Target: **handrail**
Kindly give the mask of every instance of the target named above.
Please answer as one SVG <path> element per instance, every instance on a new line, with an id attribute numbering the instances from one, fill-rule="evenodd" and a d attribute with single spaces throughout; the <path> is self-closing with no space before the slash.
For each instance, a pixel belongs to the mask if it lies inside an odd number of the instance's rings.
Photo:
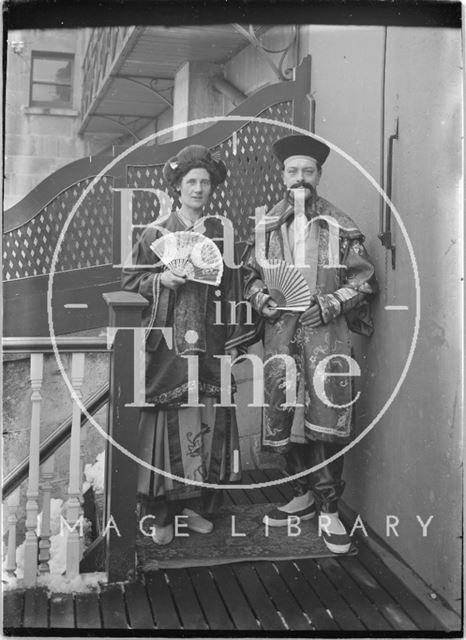
<path id="1" fill-rule="evenodd" d="M 112 158 L 108 156 L 88 156 L 72 161 L 49 175 L 24 196 L 19 202 L 4 211 L 4 221 L 3 234 L 8 233 L 15 230 L 30 221 L 37 215 L 60 194 L 81 181 L 91 179 L 97 175 L 108 165 Z M 118 175 L 113 171 L 106 174 L 114 177 Z"/>
<path id="2" fill-rule="evenodd" d="M 70 437 L 73 417 L 69 416 L 50 434 L 43 441 L 40 446 L 40 464 L 44 463 Z M 27 478 L 29 470 L 29 457 L 26 457 L 11 471 L 7 474 L 3 484 L 3 500 L 10 494 Z M 84 404 L 88 413 L 93 414 L 97 413 L 109 400 L 109 384 L 105 383 L 98 388 L 95 393 L 90 396 Z M 81 413 L 81 428 L 88 422 L 87 417 Z"/>
<path id="3" fill-rule="evenodd" d="M 53 352 L 53 348 L 54 342 L 60 350 L 67 352 L 108 352 L 107 337 L 97 337 L 57 336 L 53 338 L 49 336 L 43 337 L 6 337 L 2 339 L 3 350 L 6 352 L 22 353 Z"/>

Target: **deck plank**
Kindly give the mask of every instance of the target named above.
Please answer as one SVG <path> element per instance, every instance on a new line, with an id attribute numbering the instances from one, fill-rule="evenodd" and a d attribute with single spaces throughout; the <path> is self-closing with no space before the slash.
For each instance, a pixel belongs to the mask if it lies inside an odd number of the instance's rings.
<path id="1" fill-rule="evenodd" d="M 174 603 L 173 598 L 165 578 L 165 574 L 162 570 L 146 572 L 145 577 L 146 586 L 156 625 L 158 629 L 171 630 L 177 630 L 181 628 L 181 623 Z"/>
<path id="2" fill-rule="evenodd" d="M 47 589 L 43 588 L 35 588 L 26 591 L 25 595 L 24 610 L 24 615 L 23 626 L 27 628 L 48 628 L 48 614 L 49 606 Z"/>
<path id="3" fill-rule="evenodd" d="M 279 489 L 277 485 L 271 485 L 273 486 L 261 487 L 260 490 L 264 496 L 263 502 L 267 502 L 271 504 L 271 505 L 283 503 L 284 501 L 284 495 Z M 249 476 L 252 482 L 260 483 L 270 481 L 270 478 L 261 470 L 254 470 L 249 472 Z"/>
<path id="4" fill-rule="evenodd" d="M 251 501 L 248 496 L 246 491 L 242 489 L 231 489 L 225 491 L 228 497 L 234 505 L 245 504 L 251 504 Z"/>
<path id="5" fill-rule="evenodd" d="M 421 631 L 444 631 L 443 627 L 437 619 L 424 605 L 404 584 L 366 545 L 362 544 L 359 547 L 359 557 L 362 563 L 400 605 Z"/>
<path id="6" fill-rule="evenodd" d="M 289 482 L 285 483 L 281 483 L 273 486 L 281 493 L 282 497 L 282 502 L 288 502 L 294 497 L 294 493 L 291 487 Z M 276 480 L 285 477 L 285 474 L 279 469 L 267 469 L 262 471 L 268 480 Z"/>
<path id="7" fill-rule="evenodd" d="M 50 609 L 50 628 L 59 628 L 70 629 L 75 628 L 74 604 L 73 595 L 68 593 L 65 594 L 61 593 L 53 593 L 50 597 L 49 603 Z"/>
<path id="8" fill-rule="evenodd" d="M 338 625 L 342 630 L 349 631 L 363 631 L 365 628 L 361 621 L 343 599 L 339 593 L 318 566 L 314 560 L 305 559 L 296 561 L 296 564 L 305 577 L 319 596 L 323 603 L 325 608 L 329 610 Z"/>
<path id="9" fill-rule="evenodd" d="M 275 563 L 280 572 L 281 576 L 303 610 L 310 618 L 313 626 L 317 631 L 330 630 L 338 630 L 337 624 L 329 615 L 327 611 L 320 601 L 316 593 L 305 579 L 301 573 L 297 570 L 292 561 L 279 561 Z"/>
<path id="10" fill-rule="evenodd" d="M 282 622 L 271 602 L 270 597 L 260 581 L 254 570 L 253 563 L 246 562 L 233 567 L 233 570 L 254 612 L 256 617 L 259 621 L 262 629 L 266 631 L 277 630 L 283 631 L 286 627 Z"/>
<path id="11" fill-rule="evenodd" d="M 116 584 L 113 584 L 108 586 L 102 587 L 100 597 L 103 625 L 104 629 L 128 629 L 128 625 L 126 617 L 124 597 L 120 586 Z"/>
<path id="12" fill-rule="evenodd" d="M 230 494 L 227 490 L 222 490 L 223 497 L 222 498 L 222 506 L 229 506 L 233 504 L 234 504 L 233 500 Z"/>
<path id="13" fill-rule="evenodd" d="M 125 584 L 124 589 L 124 595 L 126 602 L 130 627 L 133 629 L 152 629 L 155 627 L 145 587 L 140 581 Z"/>
<path id="14" fill-rule="evenodd" d="M 305 617 L 300 607 L 289 590 L 286 584 L 270 562 L 259 562 L 255 564 L 256 572 L 276 605 L 277 609 L 281 613 L 289 628 L 298 631 L 304 630 L 309 631 L 313 628 Z"/>
<path id="15" fill-rule="evenodd" d="M 88 593 L 77 593 L 75 597 L 76 623 L 76 628 L 89 629 L 100 629 L 102 626 L 99 607 L 99 597 L 97 592 L 90 592 Z"/>
<path id="16" fill-rule="evenodd" d="M 195 591 L 207 618 L 208 626 L 210 630 L 221 630 L 225 631 L 234 629 L 234 625 L 228 613 L 221 596 L 218 591 L 213 576 L 207 567 L 197 567 L 188 570 Z"/>
<path id="17" fill-rule="evenodd" d="M 22 622 L 24 606 L 24 600 L 25 592 L 21 590 L 4 591 L 3 598 L 3 624 L 4 628 L 15 629 L 22 627 Z"/>
<path id="18" fill-rule="evenodd" d="M 364 592 L 360 589 L 358 585 L 342 568 L 338 560 L 332 558 L 318 559 L 318 564 L 345 600 L 359 616 L 366 628 L 372 631 L 384 631 L 394 629 L 378 611 L 374 604 L 369 600 Z"/>
<path id="19" fill-rule="evenodd" d="M 210 567 L 218 588 L 225 602 L 236 629 L 247 631 L 258 631 L 259 624 L 252 612 L 250 605 L 246 599 L 240 587 L 233 571 L 230 565 L 219 565 L 219 566 Z"/>
<path id="20" fill-rule="evenodd" d="M 250 501 L 254 504 L 262 504 L 268 502 L 267 496 L 264 493 L 262 489 L 256 488 L 251 489 L 246 489 L 245 491 Z M 252 476 L 250 471 L 244 471 L 243 474 L 242 483 L 247 484 L 255 484 L 256 482 Z M 262 480 L 266 481 L 265 476 Z"/>
<path id="21" fill-rule="evenodd" d="M 184 629 L 204 630 L 208 628 L 203 612 L 194 590 L 188 573 L 186 569 L 170 569 L 165 572 L 169 580 L 169 588 L 173 595 L 181 620 Z"/>
<path id="22" fill-rule="evenodd" d="M 366 594 L 370 600 L 374 602 L 378 609 L 396 631 L 415 631 L 419 629 L 406 614 L 400 606 L 383 588 L 361 563 L 358 557 L 349 557 L 339 558 L 340 565 L 349 573 L 353 579 Z"/>

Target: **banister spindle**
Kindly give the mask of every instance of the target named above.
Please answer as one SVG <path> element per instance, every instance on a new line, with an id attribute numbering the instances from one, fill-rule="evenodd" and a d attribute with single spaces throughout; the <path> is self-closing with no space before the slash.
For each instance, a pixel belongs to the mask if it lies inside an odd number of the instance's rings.
<path id="1" fill-rule="evenodd" d="M 42 489 L 43 503 L 39 545 L 39 573 L 43 574 L 51 572 L 49 568 L 51 540 L 50 542 L 51 530 L 50 522 L 51 516 L 51 494 L 52 486 L 51 482 L 54 476 L 55 458 L 53 454 L 42 466 Z"/>
<path id="2" fill-rule="evenodd" d="M 37 527 L 39 484 L 40 425 L 40 418 L 42 397 L 40 391 L 42 386 L 43 372 L 43 353 L 32 353 L 30 364 L 30 377 L 32 390 L 31 399 L 32 406 L 29 457 L 29 472 L 26 509 L 26 529 L 24 563 L 24 587 L 31 587 L 36 584 L 37 576 L 37 557 L 38 545 L 36 529 Z"/>
<path id="3" fill-rule="evenodd" d="M 17 513 L 20 501 L 20 489 L 18 488 L 7 498 L 8 520 L 8 546 L 6 570 L 8 575 L 12 576 L 12 577 L 16 575 L 16 552 L 17 530 Z"/>
<path id="4" fill-rule="evenodd" d="M 73 398 L 72 422 L 70 448 L 69 475 L 69 482 L 66 515 L 68 526 L 73 529 L 68 532 L 66 558 L 66 577 L 73 577 L 79 574 L 80 550 L 80 535 L 77 523 L 80 516 L 81 504 L 80 506 L 81 483 L 80 473 L 81 469 L 80 454 L 80 432 L 81 410 L 75 398 Z M 81 388 L 83 383 L 85 357 L 84 353 L 72 353 L 71 378 L 72 384 L 77 399 L 82 400 Z"/>

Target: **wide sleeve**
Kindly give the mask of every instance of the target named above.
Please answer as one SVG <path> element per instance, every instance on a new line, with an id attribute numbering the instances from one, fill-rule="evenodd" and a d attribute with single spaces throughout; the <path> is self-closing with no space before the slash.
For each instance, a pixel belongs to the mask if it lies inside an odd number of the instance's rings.
<path id="1" fill-rule="evenodd" d="M 241 267 L 235 269 L 225 266 L 222 291 L 223 305 L 222 312 L 227 324 L 225 350 L 236 348 L 243 353 L 249 345 L 253 344 L 259 340 L 261 336 L 261 328 L 259 331 L 259 325 L 256 311 L 248 299 L 243 296 L 243 289 L 246 275 L 244 261 Z M 237 246 L 235 248 L 235 264 L 242 264 Z"/>
<path id="2" fill-rule="evenodd" d="M 140 294 L 150 301 L 153 301 L 162 269 L 161 264 L 156 265 L 157 259 L 150 246 L 157 237 L 157 231 L 152 228 L 146 228 L 141 237 L 132 249 L 131 264 L 125 267 L 122 272 L 122 289 Z"/>
<path id="3" fill-rule="evenodd" d="M 247 243 L 243 256 L 244 288 L 243 293 L 245 300 L 249 301 L 255 311 L 260 315 L 265 304 L 272 297 L 267 293 L 267 288 L 262 278 L 262 272 L 256 258 L 255 245 L 253 241 Z"/>
<path id="4" fill-rule="evenodd" d="M 363 243 L 364 238 L 361 236 L 356 238 L 343 238 L 341 244 L 341 258 L 343 267 L 342 274 L 342 286 L 332 293 L 328 294 L 320 294 L 316 296 L 320 308 L 323 321 L 325 325 L 339 315 L 344 314 L 347 320 L 349 328 L 354 331 L 369 336 L 373 331 L 373 325 L 370 310 L 369 300 L 378 290 L 374 267 Z"/>
<path id="5" fill-rule="evenodd" d="M 151 327 L 160 327 L 171 326 L 171 303 L 173 292 L 161 285 L 161 274 L 163 270 L 163 266 L 157 259 L 150 247 L 153 241 L 159 237 L 159 232 L 154 227 L 147 227 L 140 238 L 133 248 L 131 263 L 122 270 L 122 289 L 141 294 L 151 303 L 150 307 L 142 312 L 142 324 L 148 328 L 146 348 L 149 351 L 156 351 L 162 339 L 162 333 L 158 331 L 151 331 Z"/>

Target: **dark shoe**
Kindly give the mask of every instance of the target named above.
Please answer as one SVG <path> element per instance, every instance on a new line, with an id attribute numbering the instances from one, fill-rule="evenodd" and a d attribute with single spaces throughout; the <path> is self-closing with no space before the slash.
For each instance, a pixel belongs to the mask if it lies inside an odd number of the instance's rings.
<path id="1" fill-rule="evenodd" d="M 298 522 L 312 519 L 316 514 L 316 510 L 315 503 L 312 503 L 311 505 L 301 510 L 290 513 L 288 513 L 277 508 L 264 516 L 262 522 L 272 527 L 279 527 L 288 526 L 289 518 L 291 517 L 290 523 L 296 523 L 295 518 L 299 518 Z"/>

